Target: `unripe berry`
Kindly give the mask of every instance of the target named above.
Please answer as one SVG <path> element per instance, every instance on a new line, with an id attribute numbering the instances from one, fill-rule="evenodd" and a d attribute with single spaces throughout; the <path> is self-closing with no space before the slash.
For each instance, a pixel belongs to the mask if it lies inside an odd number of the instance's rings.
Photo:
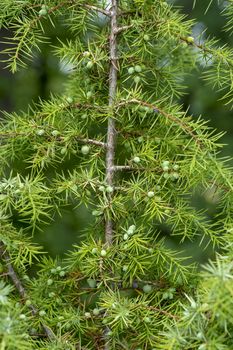
<path id="1" fill-rule="evenodd" d="M 85 145 L 81 147 L 81 151 L 83 155 L 87 155 L 89 153 L 90 149 L 90 147 L 86 145 Z"/>
<path id="2" fill-rule="evenodd" d="M 25 304 L 26 306 L 30 306 L 32 303 L 30 302 L 32 301 L 28 299 Z"/>
<path id="3" fill-rule="evenodd" d="M 167 179 L 170 177 L 170 174 L 166 172 L 166 174 L 165 172 L 163 176 L 166 180 Z"/>
<path id="4" fill-rule="evenodd" d="M 143 37 L 143 38 L 145 41 L 149 41 L 150 39 L 149 35 L 145 34 Z"/>
<path id="5" fill-rule="evenodd" d="M 100 310 L 98 308 L 94 308 L 93 311 L 93 315 L 98 316 L 100 314 Z"/>
<path id="6" fill-rule="evenodd" d="M 67 148 L 65 147 L 63 147 L 60 152 L 62 155 L 65 155 L 67 151 Z"/>
<path id="7" fill-rule="evenodd" d="M 166 160 L 162 162 L 162 167 L 169 166 L 170 162 Z"/>
<path id="8" fill-rule="evenodd" d="M 84 51 L 83 54 L 84 57 L 90 57 L 91 53 L 88 51 Z"/>
<path id="9" fill-rule="evenodd" d="M 61 271 L 59 274 L 60 277 L 64 277 L 65 275 L 65 271 Z"/>
<path id="10" fill-rule="evenodd" d="M 139 143 L 143 143 L 144 141 L 144 139 L 141 135 L 140 138 L 139 136 L 137 140 L 138 142 Z"/>
<path id="11" fill-rule="evenodd" d="M 87 70 L 88 69 L 91 69 L 93 66 L 94 65 L 92 61 L 89 61 L 86 65 Z"/>
<path id="12" fill-rule="evenodd" d="M 49 271 L 53 274 L 55 274 L 57 270 L 54 268 L 53 268 Z"/>
<path id="13" fill-rule="evenodd" d="M 134 68 L 137 73 L 143 72 L 142 71 L 142 67 L 140 65 L 136 65 Z"/>
<path id="14" fill-rule="evenodd" d="M 99 191 L 104 192 L 105 190 L 105 186 L 101 185 L 100 187 L 99 185 Z"/>
<path id="15" fill-rule="evenodd" d="M 56 136 L 55 137 L 59 135 L 60 134 L 58 130 L 54 130 L 51 132 L 52 136 Z"/>
<path id="16" fill-rule="evenodd" d="M 136 155 L 133 159 L 134 163 L 140 163 L 140 158 L 137 156 Z"/>
<path id="17" fill-rule="evenodd" d="M 150 323 L 151 321 L 150 317 L 144 317 L 144 322 L 146 323 Z"/>
<path id="18" fill-rule="evenodd" d="M 93 248 L 92 250 L 92 254 L 97 254 L 98 253 L 98 249 L 97 248 Z"/>
<path id="19" fill-rule="evenodd" d="M 91 313 L 89 312 L 85 312 L 84 316 L 85 314 L 85 318 L 91 318 Z"/>
<path id="20" fill-rule="evenodd" d="M 107 253 L 106 250 L 102 249 L 100 253 L 101 256 L 104 257 L 108 254 Z"/>
<path id="21" fill-rule="evenodd" d="M 134 225 L 132 225 L 128 228 L 127 233 L 128 235 L 132 235 L 134 232 L 136 228 L 136 226 Z"/>
<path id="22" fill-rule="evenodd" d="M 143 286 L 143 289 L 144 293 L 149 293 L 153 290 L 152 289 L 151 285 L 146 284 L 146 285 Z"/>
<path id="23" fill-rule="evenodd" d="M 42 8 L 39 12 L 39 16 L 46 16 L 48 12 L 47 11 L 45 8 Z"/>
<path id="24" fill-rule="evenodd" d="M 153 191 L 149 191 L 147 194 L 148 197 L 150 198 L 154 197 L 155 193 Z"/>
<path id="25" fill-rule="evenodd" d="M 134 67 L 130 67 L 128 70 L 129 75 L 130 74 L 133 74 L 135 71 Z"/>
<path id="26" fill-rule="evenodd" d="M 45 317 L 46 313 L 44 310 L 40 310 L 42 311 L 39 311 L 39 316 L 43 317 L 44 315 Z"/>
<path id="27" fill-rule="evenodd" d="M 113 187 L 111 186 L 107 186 L 106 188 L 106 192 L 111 193 L 114 191 Z"/>
<path id="28" fill-rule="evenodd" d="M 61 271 L 62 269 L 62 267 L 61 266 L 57 266 L 56 271 Z"/>
<path id="29" fill-rule="evenodd" d="M 93 93 L 92 95 L 92 91 L 88 91 L 86 95 L 86 96 L 88 99 L 92 97 Z"/>
<path id="30" fill-rule="evenodd" d="M 172 180 L 177 180 L 179 178 L 179 174 L 177 172 L 173 172 L 171 175 Z"/>
<path id="31" fill-rule="evenodd" d="M 90 288 L 95 288 L 96 286 L 96 280 L 92 279 L 87 279 L 87 282 Z"/>
<path id="32" fill-rule="evenodd" d="M 167 166 L 163 166 L 163 171 L 165 172 L 169 171 L 169 167 Z"/>
<path id="33" fill-rule="evenodd" d="M 45 134 L 45 130 L 44 129 L 40 129 L 36 131 L 36 134 L 39 136 L 41 136 Z"/>
<path id="34" fill-rule="evenodd" d="M 186 39 L 186 40 L 189 44 L 193 44 L 194 42 L 194 37 L 190 36 L 189 35 Z"/>
<path id="35" fill-rule="evenodd" d="M 67 97 L 66 99 L 69 104 L 73 103 L 73 98 L 71 97 Z"/>
<path id="36" fill-rule="evenodd" d="M 153 252 L 153 248 L 149 248 L 148 251 L 151 255 Z"/>
<path id="37" fill-rule="evenodd" d="M 26 315 L 24 314 L 20 314 L 19 317 L 21 320 L 25 320 L 26 319 Z"/>
<path id="38" fill-rule="evenodd" d="M 128 266 L 127 265 L 123 265 L 122 269 L 125 273 L 128 269 Z"/>
<path id="39" fill-rule="evenodd" d="M 177 171 L 178 169 L 179 171 L 179 166 L 180 165 L 177 164 L 173 165 L 173 169 Z"/>
<path id="40" fill-rule="evenodd" d="M 49 286 L 53 284 L 53 280 L 52 279 L 48 279 L 47 282 L 48 287 Z"/>
<path id="41" fill-rule="evenodd" d="M 51 298 L 55 297 L 55 293 L 54 292 L 50 292 L 49 295 L 50 299 Z"/>
<path id="42" fill-rule="evenodd" d="M 128 240 L 129 237 L 128 234 L 124 234 L 123 238 L 124 240 Z"/>
<path id="43" fill-rule="evenodd" d="M 136 84 L 140 82 L 141 79 L 140 76 L 135 76 L 134 79 L 134 81 Z"/>

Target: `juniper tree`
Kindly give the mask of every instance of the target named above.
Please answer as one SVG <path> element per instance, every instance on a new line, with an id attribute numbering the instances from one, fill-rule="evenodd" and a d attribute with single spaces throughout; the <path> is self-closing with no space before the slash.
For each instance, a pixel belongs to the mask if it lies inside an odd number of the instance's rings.
<path id="1" fill-rule="evenodd" d="M 221 159 L 221 136 L 198 116 L 190 116 L 178 100 L 185 93 L 184 80 L 189 74 L 203 70 L 206 82 L 221 92 L 222 100 L 231 107 L 233 96 L 232 82 L 233 70 L 233 56 L 230 48 L 219 45 L 216 39 L 206 39 L 204 35 L 195 38 L 191 33 L 195 22 L 186 18 L 180 11 L 161 0 L 109 1 L 1 0 L 0 23 L 13 33 L 7 40 L 8 46 L 4 52 L 7 67 L 14 73 L 21 67 L 25 68 L 43 42 L 47 44 L 46 29 L 61 23 L 73 39 L 59 41 L 53 51 L 71 69 L 62 95 L 29 107 L 27 112 L 2 114 L 1 128 L 0 237 L 1 244 L 0 321 L 1 349 L 148 349 L 233 349 L 233 268 L 232 261 L 233 221 L 233 189 L 232 172 L 227 159 Z M 84 205 L 93 218 L 89 226 L 83 228 L 82 242 L 71 249 L 62 261 L 48 257 L 32 238 L 36 234 L 70 203 L 76 206 Z M 181 248 L 183 242 L 199 239 L 201 249 L 212 245 L 217 255 L 205 267 L 191 263 L 179 248 L 175 250 L 168 246 L 168 237 L 178 237 Z M 198 210 L 190 203 L 190 196 L 196 192 L 209 193 L 216 209 L 211 217 L 206 209 Z M 232 30 L 233 4 L 231 0 L 224 2 L 224 15 L 228 15 L 226 30 Z M 30 266 L 38 264 L 36 274 L 28 277 Z M 67 166 L 70 157 L 75 165 Z"/>

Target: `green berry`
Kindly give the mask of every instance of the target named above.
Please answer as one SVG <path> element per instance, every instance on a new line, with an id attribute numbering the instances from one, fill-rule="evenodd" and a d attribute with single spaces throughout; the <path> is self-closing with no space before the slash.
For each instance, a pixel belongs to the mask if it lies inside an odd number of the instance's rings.
<path id="1" fill-rule="evenodd" d="M 194 42 L 194 37 L 190 36 L 189 35 L 186 39 L 186 40 L 189 44 L 193 44 Z"/>
<path id="2" fill-rule="evenodd" d="M 62 267 L 61 266 L 57 266 L 56 271 L 61 271 L 62 269 Z"/>
<path id="3" fill-rule="evenodd" d="M 28 299 L 25 304 L 26 306 L 30 306 L 32 303 L 30 302 L 32 301 Z"/>
<path id="4" fill-rule="evenodd" d="M 65 155 L 67 151 L 67 148 L 65 147 L 63 147 L 60 152 L 62 155 Z"/>
<path id="5" fill-rule="evenodd" d="M 113 187 L 111 186 L 107 186 L 106 188 L 106 192 L 111 193 L 114 191 Z"/>
<path id="6" fill-rule="evenodd" d="M 134 68 L 137 73 L 138 73 L 142 72 L 142 67 L 140 65 L 136 65 L 135 68 Z"/>
<path id="7" fill-rule="evenodd" d="M 100 314 L 100 310 L 98 308 L 94 308 L 93 311 L 93 315 L 98 316 Z"/>
<path id="8" fill-rule="evenodd" d="M 128 70 L 128 72 L 130 75 L 134 73 L 135 71 L 134 67 L 130 67 Z"/>
<path id="9" fill-rule="evenodd" d="M 91 61 L 89 61 L 86 65 L 87 70 L 88 69 L 91 69 L 93 67 L 94 63 Z"/>
<path id="10" fill-rule="evenodd" d="M 91 53 L 88 51 L 84 51 L 83 54 L 84 57 L 90 57 Z"/>
<path id="11" fill-rule="evenodd" d="M 133 159 L 134 163 L 140 163 L 140 158 L 137 156 L 136 155 Z"/>
<path id="12" fill-rule="evenodd" d="M 128 269 L 128 266 L 127 265 L 123 265 L 122 269 L 125 273 Z"/>
<path id="13" fill-rule="evenodd" d="M 164 172 L 168 172 L 169 171 L 169 167 L 167 166 L 163 166 L 163 170 Z"/>
<path id="14" fill-rule="evenodd" d="M 100 253 L 101 256 L 104 257 L 108 254 L 107 253 L 106 250 L 102 249 Z"/>
<path id="15" fill-rule="evenodd" d="M 92 91 L 88 91 L 86 95 L 86 96 L 89 100 L 91 98 L 93 94 Z"/>
<path id="16" fill-rule="evenodd" d="M 143 38 L 145 41 L 149 41 L 150 39 L 149 35 L 145 34 L 143 37 Z"/>
<path id="17" fill-rule="evenodd" d="M 139 143 L 143 143 L 144 141 L 144 139 L 141 135 L 140 138 L 139 136 L 137 140 L 138 142 Z"/>
<path id="18" fill-rule="evenodd" d="M 144 293 L 150 293 L 152 290 L 152 286 L 147 284 L 143 286 L 143 289 Z"/>
<path id="19" fill-rule="evenodd" d="M 87 279 L 87 282 L 90 288 L 95 288 L 97 283 L 96 284 L 96 280 L 94 279 Z"/>
<path id="20" fill-rule="evenodd" d="M 20 314 L 19 317 L 21 320 L 25 320 L 26 319 L 26 315 L 24 314 Z"/>
<path id="21" fill-rule="evenodd" d="M 93 210 L 92 213 L 93 216 L 98 216 L 102 215 L 102 212 L 97 210 Z"/>
<path id="22" fill-rule="evenodd" d="M 46 313 L 44 310 L 40 310 L 42 311 L 39 311 L 39 316 L 43 317 L 44 315 L 45 317 Z"/>
<path id="23" fill-rule="evenodd" d="M 48 287 L 49 286 L 53 284 L 53 280 L 52 279 L 48 279 L 47 282 Z"/>
<path id="24" fill-rule="evenodd" d="M 92 254 L 97 254 L 98 253 L 98 249 L 97 248 L 93 248 L 92 250 Z"/>
<path id="25" fill-rule="evenodd" d="M 83 120 L 85 120 L 87 118 L 87 114 L 86 113 L 82 115 L 81 118 Z"/>
<path id="26" fill-rule="evenodd" d="M 69 104 L 73 103 L 73 98 L 71 97 L 67 97 L 66 99 Z"/>
<path id="27" fill-rule="evenodd" d="M 39 16 L 46 16 L 48 12 L 47 11 L 45 8 L 42 8 L 39 12 Z"/>
<path id="28" fill-rule="evenodd" d="M 127 233 L 128 235 L 132 235 L 134 232 L 136 228 L 136 226 L 134 225 L 132 225 L 128 228 Z"/>
<path id="29" fill-rule="evenodd" d="M 150 317 L 145 317 L 144 320 L 145 323 L 150 323 L 151 321 Z"/>
<path id="30" fill-rule="evenodd" d="M 55 294 L 54 292 L 50 292 L 49 295 L 50 298 L 52 298 L 56 295 Z"/>
<path id="31" fill-rule="evenodd" d="M 153 252 L 153 248 L 149 248 L 148 251 L 151 255 Z"/>
<path id="32" fill-rule="evenodd" d="M 170 162 L 165 160 L 165 161 L 162 162 L 162 167 L 169 166 Z"/>
<path id="33" fill-rule="evenodd" d="M 55 274 L 57 270 L 54 268 L 53 268 L 49 271 L 53 274 Z"/>
<path id="34" fill-rule="evenodd" d="M 148 197 L 150 198 L 154 197 L 155 193 L 153 191 L 149 191 L 147 194 Z"/>
<path id="35" fill-rule="evenodd" d="M 60 277 L 64 277 L 65 275 L 65 271 L 61 271 L 59 274 Z"/>
<path id="36" fill-rule="evenodd" d="M 90 147 L 86 145 L 85 145 L 81 147 L 81 152 L 83 155 L 87 155 L 89 153 L 90 149 Z"/>
<path id="37" fill-rule="evenodd" d="M 85 314 L 85 318 L 91 318 L 91 313 L 89 312 L 85 312 L 84 316 Z"/>
<path id="38" fill-rule="evenodd" d="M 177 171 L 178 169 L 179 171 L 179 165 L 175 164 L 174 166 L 173 164 L 173 169 Z"/>
<path id="39" fill-rule="evenodd" d="M 45 130 L 44 129 L 40 129 L 36 131 L 36 134 L 39 136 L 41 136 L 45 134 Z"/>
<path id="40" fill-rule="evenodd" d="M 51 132 L 52 136 L 56 136 L 55 137 L 59 135 L 60 134 L 58 130 L 54 130 Z"/>
<path id="41" fill-rule="evenodd" d="M 188 46 L 187 42 L 183 42 L 182 45 L 183 48 L 187 48 Z"/>
<path id="42" fill-rule="evenodd" d="M 124 234 L 123 238 L 124 240 L 128 240 L 129 236 L 128 234 Z"/>
<path id="43" fill-rule="evenodd" d="M 163 174 L 163 176 L 166 180 L 167 179 L 170 177 L 170 174 L 166 172 Z"/>
<path id="44" fill-rule="evenodd" d="M 140 76 L 136 76 L 134 77 L 134 81 L 137 85 L 139 83 L 141 79 Z"/>
<path id="45" fill-rule="evenodd" d="M 177 172 L 173 172 L 171 175 L 172 180 L 177 180 L 179 178 L 179 174 Z"/>
<path id="46" fill-rule="evenodd" d="M 105 190 L 105 186 L 101 185 L 100 187 L 99 185 L 99 191 L 104 192 Z"/>

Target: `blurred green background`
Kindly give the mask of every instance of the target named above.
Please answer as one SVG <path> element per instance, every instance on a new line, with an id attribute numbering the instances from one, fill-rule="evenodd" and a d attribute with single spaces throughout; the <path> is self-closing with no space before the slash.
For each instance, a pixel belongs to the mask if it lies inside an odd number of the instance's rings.
<path id="1" fill-rule="evenodd" d="M 4 69 L 4 64 L 0 64 L 1 77 L 0 82 L 0 109 L 10 112 L 13 111 L 27 110 L 29 104 L 38 102 L 39 98 L 44 99 L 49 99 L 50 94 L 57 94 L 62 93 L 67 76 L 67 72 L 65 68 L 53 54 L 52 49 L 47 45 L 43 45 L 40 53 L 36 52 L 33 61 L 27 69 L 23 69 L 15 75 L 10 74 L 7 70 Z M 223 155 L 231 156 L 233 153 L 233 114 L 228 105 L 227 107 L 219 100 L 220 95 L 212 91 L 205 83 L 202 77 L 202 74 L 195 71 L 186 81 L 187 88 L 187 92 L 180 102 L 184 105 L 184 109 L 189 109 L 190 113 L 196 116 L 202 115 L 203 118 L 210 121 L 210 125 L 220 131 L 225 131 L 226 133 L 222 140 L 226 145 L 223 150 Z M 42 245 L 52 256 L 62 255 L 71 249 L 73 243 L 79 241 L 82 234 L 82 230 L 90 223 L 91 218 L 87 211 L 83 208 L 75 209 L 71 207 L 67 207 L 62 212 L 62 216 L 54 218 L 54 222 L 44 228 L 44 230 L 35 236 L 36 241 Z M 229 44 L 232 48 L 233 40 L 233 36 L 230 36 L 224 32 L 225 19 L 224 16 L 219 16 L 222 10 L 217 0 L 214 0 L 207 13 L 204 12 L 208 6 L 210 0 L 197 0 L 196 5 L 193 10 L 193 0 L 174 0 L 175 5 L 180 7 L 181 11 L 187 14 L 188 18 L 195 18 L 197 23 L 194 28 L 193 36 L 197 36 L 200 32 L 205 30 L 206 37 L 217 37 L 220 41 L 220 45 Z M 211 250 L 204 252 L 201 248 L 193 249 L 199 245 L 188 242 L 183 244 L 183 249 L 195 259 L 193 260 L 204 261 L 212 254 Z M 62 28 L 56 27 L 56 30 L 50 28 L 50 35 L 53 44 L 57 42 L 57 37 L 64 38 L 66 34 Z M 194 205 L 198 207 L 203 205 L 201 197 L 195 197 L 193 200 Z M 2 39 L 10 34 L 4 30 L 0 33 Z M 170 245 L 175 246 L 177 242 L 171 239 Z M 1 50 L 5 46 L 1 44 Z"/>

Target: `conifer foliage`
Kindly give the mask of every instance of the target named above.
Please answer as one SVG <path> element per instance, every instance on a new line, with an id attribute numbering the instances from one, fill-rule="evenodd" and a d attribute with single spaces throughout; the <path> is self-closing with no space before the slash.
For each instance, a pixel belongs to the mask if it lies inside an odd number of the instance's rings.
<path id="1" fill-rule="evenodd" d="M 64 41 L 59 40 L 56 48 L 52 48 L 62 61 L 72 67 L 62 96 L 53 96 L 21 113 L 3 114 L 1 122 L 0 171 L 0 254 L 1 258 L 0 305 L 0 350 L 47 349 L 51 350 L 92 349 L 176 350 L 180 349 L 217 350 L 233 349 L 233 183 L 232 172 L 225 159 L 219 158 L 221 134 L 217 134 L 199 117 L 188 115 L 179 103 L 179 97 L 185 92 L 184 78 L 193 71 L 204 69 L 204 80 L 219 91 L 224 101 L 231 108 L 233 96 L 233 55 L 230 47 L 220 47 L 214 38 L 206 40 L 192 35 L 193 21 L 187 20 L 181 12 L 163 0 L 98 0 L 1 0 L 0 25 L 11 30 L 4 53 L 7 67 L 13 72 L 28 65 L 39 45 L 50 41 L 46 29 L 60 21 L 72 38 Z M 50 259 L 32 240 L 33 234 L 39 235 L 45 224 L 49 224 L 62 207 L 70 203 L 86 206 L 93 218 L 92 224 L 84 228 L 82 243 L 71 250 L 63 261 Z M 216 250 L 216 257 L 203 267 L 190 263 L 180 249 L 173 249 L 168 244 L 168 238 L 176 235 L 180 243 L 200 239 L 200 250 L 211 244 Z M 208 194 L 216 207 L 214 216 L 210 217 L 205 210 L 198 210 L 190 203 L 190 195 L 196 191 Z M 232 30 L 233 2 L 224 0 L 227 32 Z M 29 278 L 28 270 L 32 264 L 37 264 L 37 273 Z M 74 164 L 67 168 L 69 157 Z"/>

